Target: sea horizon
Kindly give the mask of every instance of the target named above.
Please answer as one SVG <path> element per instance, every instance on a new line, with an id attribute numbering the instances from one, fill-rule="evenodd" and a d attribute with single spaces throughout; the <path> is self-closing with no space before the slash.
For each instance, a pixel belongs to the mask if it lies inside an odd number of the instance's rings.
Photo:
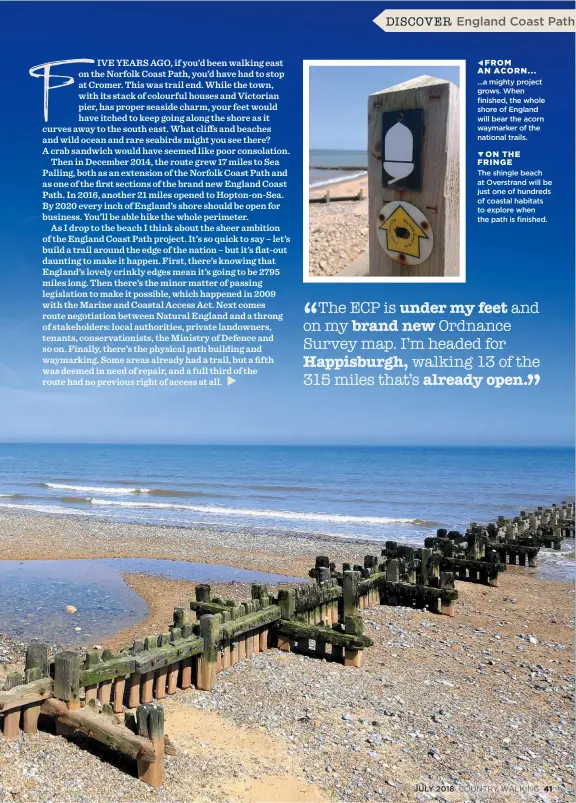
<path id="1" fill-rule="evenodd" d="M 322 186 L 360 177 L 367 172 L 367 151 L 363 149 L 356 150 L 338 149 L 311 149 L 309 151 L 309 187 L 315 187 Z M 350 168 L 358 168 L 353 170 Z"/>
<path id="2" fill-rule="evenodd" d="M 461 449 L 476 450 L 484 449 L 488 450 L 503 449 L 507 450 L 522 449 L 562 450 L 571 451 L 576 455 L 576 446 L 571 444 L 518 444 L 514 443 L 482 444 L 438 444 L 434 443 L 424 444 L 348 443 L 344 442 L 324 443 L 294 443 L 290 442 L 262 443 L 252 441 L 246 442 L 228 443 L 192 441 L 186 442 L 165 440 L 161 441 L 68 440 L 18 440 L 0 440 L 0 446 L 99 446 L 122 447 L 137 447 L 158 446 L 192 448 L 222 448 L 226 449 L 243 448 L 274 449 L 278 448 L 327 449 L 409 449 L 420 450 L 424 449 L 447 450 Z"/>

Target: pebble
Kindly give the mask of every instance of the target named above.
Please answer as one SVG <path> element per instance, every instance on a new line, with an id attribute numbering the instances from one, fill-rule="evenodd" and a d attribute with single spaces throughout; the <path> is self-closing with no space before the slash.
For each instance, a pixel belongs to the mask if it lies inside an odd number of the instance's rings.
<path id="1" fill-rule="evenodd" d="M 540 771 L 539 785 L 554 784 L 554 794 L 535 796 L 542 803 L 570 799 L 567 763 L 572 755 L 571 702 L 565 697 L 572 667 L 558 627 L 548 635 L 550 611 L 569 621 L 560 593 L 523 581 L 513 570 L 503 577 L 518 604 L 511 612 L 502 643 L 494 644 L 491 630 L 476 626 L 487 620 L 481 587 L 461 583 L 455 619 L 406 608 L 377 607 L 363 614 L 366 634 L 376 642 L 365 654 L 362 669 L 346 669 L 334 663 L 271 650 L 236 665 L 218 676 L 214 692 L 178 692 L 178 701 L 192 709 L 211 711 L 241 728 L 255 727 L 261 735 L 284 740 L 286 752 L 302 769 L 305 778 L 318 784 L 327 800 L 408 802 L 446 799 L 442 795 L 415 793 L 415 783 L 452 779 L 454 783 L 530 783 Z M 166 784 L 158 794 L 115 765 L 67 740 L 43 732 L 7 742 L 0 736 L 2 799 L 33 803 L 111 803 L 149 800 L 160 803 L 227 803 L 231 798 L 222 785 L 234 776 L 228 762 L 202 760 L 194 750 L 180 750 L 166 761 Z M 338 539 L 274 537 L 235 530 L 229 534 L 232 549 L 245 549 L 247 563 L 260 548 L 259 568 L 277 571 L 279 559 L 287 566 L 290 555 L 341 553 L 357 563 L 374 548 L 353 542 L 338 546 Z M 189 556 L 190 532 L 183 528 L 137 528 L 152 556 L 159 543 L 169 543 L 174 558 Z M 0 636 L 0 667 L 22 662 L 25 644 Z M 534 639 L 555 639 L 554 647 L 528 650 L 528 638 L 514 633 L 528 626 L 521 622 L 521 607 L 532 610 L 531 628 Z M 88 531 L 95 543 L 98 532 L 106 542 L 135 531 L 130 526 L 96 522 Z M 382 633 L 410 646 L 391 662 L 390 647 Z M 492 655 L 498 663 L 483 675 L 474 656 Z M 222 535 L 207 530 L 206 561 Z M 194 536 L 194 550 L 203 548 L 201 535 Z M 536 692 L 532 686 L 536 678 L 547 690 Z M 239 599 L 247 599 L 246 589 L 236 585 Z M 530 798 L 512 797 L 504 803 L 519 803 Z"/>
<path id="2" fill-rule="evenodd" d="M 368 214 L 355 215 L 356 202 L 309 204 L 310 224 L 309 247 L 309 268 L 311 275 L 322 276 L 332 276 L 339 273 L 357 258 L 368 250 L 369 231 L 368 226 Z"/>

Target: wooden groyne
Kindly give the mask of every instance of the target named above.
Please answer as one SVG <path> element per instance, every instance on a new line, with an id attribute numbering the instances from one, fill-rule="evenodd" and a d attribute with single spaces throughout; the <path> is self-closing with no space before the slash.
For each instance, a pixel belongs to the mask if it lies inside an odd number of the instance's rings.
<path id="1" fill-rule="evenodd" d="M 166 632 L 138 639 L 118 653 L 95 649 L 84 654 L 62 651 L 49 660 L 47 646 L 36 642 L 27 648 L 24 670 L 9 675 L 0 690 L 0 716 L 5 739 L 36 732 L 41 718 L 54 720 L 56 734 L 68 737 L 79 733 L 135 760 L 138 778 L 155 788 L 162 785 L 165 753 L 173 749 L 164 733 L 164 713 L 159 701 L 184 689 L 213 690 L 219 672 L 273 647 L 360 668 L 364 651 L 374 643 L 364 634 L 361 611 L 377 604 L 410 606 L 453 617 L 458 596 L 454 580 L 476 581 L 496 586 L 507 562 L 534 565 L 540 546 L 556 546 L 563 537 L 574 537 L 574 503 L 552 506 L 483 526 L 473 523 L 465 534 L 441 529 L 420 548 L 387 541 L 380 556 L 366 555 L 362 565 L 343 563 L 340 569 L 325 556 L 318 556 L 309 574 L 315 582 L 271 593 L 265 584 L 251 584 L 251 600 L 241 603 L 212 596 L 209 584 L 197 584 L 194 598 L 186 608 L 174 608 L 173 621 Z"/>
<path id="2" fill-rule="evenodd" d="M 329 203 L 355 201 L 362 201 L 365 197 L 363 188 L 360 188 L 358 192 L 354 194 L 346 196 L 331 196 L 331 190 L 327 189 L 322 196 L 309 196 L 309 203 Z"/>
<path id="3" fill-rule="evenodd" d="M 358 605 L 360 610 L 375 604 L 399 605 L 427 609 L 431 612 L 454 616 L 454 603 L 458 596 L 454 583 L 454 573 L 441 571 L 439 554 L 430 549 L 421 550 L 421 554 L 417 559 L 413 548 L 399 549 L 390 555 L 385 548 L 380 556 L 366 555 L 362 566 L 343 563 L 341 571 L 326 557 L 317 557 L 315 567 L 308 573 L 320 584 L 334 578 L 343 591 L 351 581 L 357 584 Z"/>
<path id="4" fill-rule="evenodd" d="M 83 660 L 80 654 L 70 651 L 60 652 L 49 661 L 47 644 L 36 643 L 28 646 L 24 674 L 10 674 L 0 692 L 0 713 L 2 717 L 4 738 L 17 738 L 21 729 L 25 733 L 37 733 L 40 717 L 53 720 L 56 734 L 63 736 L 81 735 L 85 738 L 105 745 L 135 760 L 138 778 L 156 788 L 161 785 L 164 775 L 165 736 L 164 731 L 164 709 L 158 704 L 140 704 L 131 712 L 124 713 L 122 698 L 126 675 L 121 674 L 121 660 L 114 660 L 112 654 L 101 653 L 99 663 L 108 668 L 98 676 L 90 672 L 89 665 L 94 663 L 94 653 L 89 653 Z M 96 695 L 90 695 L 96 677 L 102 677 Z M 111 704 L 110 690 L 114 682 L 114 700 Z M 122 718 L 115 715 L 122 712 Z"/>
<path id="5" fill-rule="evenodd" d="M 438 528 L 436 536 L 425 538 L 425 547 L 441 553 L 440 568 L 455 572 L 457 580 L 478 582 L 495 586 L 499 585 L 499 574 L 506 569 L 506 564 L 532 567 L 537 567 L 537 556 L 541 548 L 545 547 L 560 550 L 563 538 L 574 537 L 574 503 L 562 502 L 560 506 L 554 505 L 548 508 L 539 507 L 533 512 L 522 511 L 514 518 L 499 517 L 496 522 L 482 525 L 473 522 L 465 533 Z M 393 542 L 387 542 L 384 554 L 391 556 L 411 554 L 415 560 L 421 559 L 421 550 L 414 547 L 400 546 Z"/>
<path id="6" fill-rule="evenodd" d="M 57 734 L 65 736 L 80 734 L 123 753 L 136 761 L 138 777 L 155 788 L 162 783 L 165 746 L 163 709 L 156 703 L 180 689 L 212 690 L 217 674 L 240 661 L 274 647 L 284 650 L 295 649 L 342 663 L 346 666 L 361 666 L 361 652 L 373 643 L 363 633 L 363 623 L 359 613 L 368 595 L 374 603 L 376 598 L 355 571 L 346 573 L 341 587 L 335 578 L 321 579 L 316 585 L 281 589 L 274 597 L 263 584 L 252 584 L 252 599 L 241 604 L 211 596 L 210 585 L 199 584 L 188 608 L 176 608 L 167 632 L 141 639 L 117 653 L 106 650 L 92 650 L 83 655 L 70 651 L 61 652 L 49 660 L 47 645 L 34 643 L 28 647 L 24 671 L 10 674 L 0 691 L 0 715 L 5 739 L 37 731 L 40 714 L 55 720 Z"/>
<path id="7" fill-rule="evenodd" d="M 327 557 L 319 556 L 314 569 L 315 583 L 293 588 L 281 588 L 275 597 L 264 584 L 252 584 L 251 599 L 241 604 L 212 596 L 209 584 L 199 584 L 188 608 L 176 608 L 167 632 L 136 640 L 117 654 L 107 650 L 92 650 L 83 655 L 67 650 L 48 659 L 47 645 L 33 644 L 28 647 L 24 672 L 10 674 L 0 692 L 0 714 L 5 739 L 37 731 L 40 714 L 55 720 L 57 735 L 69 736 L 79 733 L 135 759 L 139 779 L 157 788 L 162 782 L 165 747 L 163 712 L 157 703 L 167 696 L 192 687 L 206 691 L 213 689 L 219 672 L 273 647 L 341 663 L 347 667 L 361 667 L 363 651 L 374 643 L 363 632 L 362 610 L 376 604 L 414 604 L 450 615 L 454 613 L 453 603 L 457 597 L 451 573 L 437 573 L 437 563 L 429 565 L 430 577 L 423 567 L 415 583 L 405 580 L 396 559 L 387 560 L 384 571 L 374 556 L 366 556 L 363 567 L 344 564 L 339 572 Z"/>

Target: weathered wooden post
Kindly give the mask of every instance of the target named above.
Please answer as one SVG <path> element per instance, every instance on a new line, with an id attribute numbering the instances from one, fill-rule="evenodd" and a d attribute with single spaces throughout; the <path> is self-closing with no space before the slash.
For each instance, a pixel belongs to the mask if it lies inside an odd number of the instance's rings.
<path id="1" fill-rule="evenodd" d="M 123 704 L 126 682 L 126 677 L 119 677 L 114 680 L 112 697 L 113 701 L 113 712 L 116 714 L 122 714 L 124 710 Z"/>
<path id="2" fill-rule="evenodd" d="M 393 558 L 387 562 L 386 569 L 386 580 L 390 583 L 399 583 L 399 559 Z M 398 602 L 398 596 L 392 588 L 388 587 L 386 591 L 386 600 L 389 605 L 396 605 Z"/>
<path id="3" fill-rule="evenodd" d="M 44 643 L 34 643 L 27 647 L 25 659 L 25 676 L 26 682 L 48 676 L 48 645 Z M 40 712 L 41 702 L 28 705 L 23 709 L 22 725 L 24 733 L 36 733 L 38 729 L 37 725 Z"/>
<path id="4" fill-rule="evenodd" d="M 560 527 L 554 527 L 552 534 L 553 544 L 553 548 L 558 551 L 561 550 L 562 535 L 562 531 Z"/>
<path id="5" fill-rule="evenodd" d="M 267 593 L 267 588 L 266 584 L 258 583 L 251 583 L 251 598 L 261 600 Z"/>
<path id="6" fill-rule="evenodd" d="M 158 667 L 155 673 L 154 696 L 157 699 L 164 699 L 166 695 L 168 669 L 168 665 Z M 170 642 L 170 636 L 169 632 L 164 634 L 160 634 L 158 638 L 158 647 L 166 647 Z"/>
<path id="7" fill-rule="evenodd" d="M 130 675 L 129 681 L 128 702 L 128 708 L 133 709 L 137 707 L 140 703 L 140 689 L 142 676 L 139 672 L 135 672 Z M 132 654 L 136 654 L 144 650 L 144 640 L 138 639 L 133 642 L 132 651 L 131 649 Z"/>
<path id="8" fill-rule="evenodd" d="M 499 563 L 499 556 L 496 550 L 488 549 L 486 553 L 487 564 L 494 564 Z M 498 573 L 493 573 L 488 573 L 488 582 L 489 586 L 494 587 L 499 587 L 499 580 Z"/>
<path id="9" fill-rule="evenodd" d="M 330 567 L 318 567 L 317 572 L 317 580 L 318 584 L 326 583 L 330 580 L 331 576 Z"/>
<path id="10" fill-rule="evenodd" d="M 175 608 L 173 616 L 173 630 L 179 630 L 182 638 L 189 637 L 192 633 L 192 611 L 182 608 Z M 181 662 L 180 685 L 181 689 L 188 689 L 192 684 L 192 668 L 193 662 L 192 658 L 186 658 Z"/>
<path id="11" fill-rule="evenodd" d="M 231 665 L 231 649 L 229 637 L 222 640 L 221 661 L 221 666 L 222 670 L 228 669 Z M 230 621 L 231 618 L 230 611 L 224 611 L 221 615 L 222 624 L 225 624 Z"/>
<path id="12" fill-rule="evenodd" d="M 73 711 L 79 710 L 81 706 L 79 682 L 80 670 L 80 655 L 71 651 L 65 651 L 55 655 L 54 662 L 54 697 L 64 702 L 68 710 Z M 65 736 L 70 734 L 73 728 L 57 719 L 55 724 L 56 734 Z"/>
<path id="13" fill-rule="evenodd" d="M 41 677 L 48 676 L 48 644 L 36 642 L 27 646 L 25 658 L 25 671 L 36 670 L 34 673 Z M 28 683 L 33 678 L 27 678 Z"/>
<path id="14" fill-rule="evenodd" d="M 137 759 L 138 779 L 156 788 L 162 785 L 164 778 L 164 754 L 165 750 L 164 733 L 164 709 L 160 704 L 150 703 L 139 706 L 136 711 L 136 718 L 139 735 L 150 740 L 154 749 L 155 757 L 155 762 L 146 761 L 143 757 Z"/>
<path id="15" fill-rule="evenodd" d="M 454 573 L 442 571 L 440 574 L 440 588 L 445 589 L 454 590 Z M 449 600 L 441 599 L 440 610 L 441 613 L 448 616 L 454 616 L 455 610 L 454 600 Z"/>
<path id="16" fill-rule="evenodd" d="M 108 679 L 99 683 L 97 693 L 97 698 L 102 706 L 109 704 L 110 702 L 112 690 L 112 680 Z"/>
<path id="17" fill-rule="evenodd" d="M 358 615 L 359 609 L 359 593 L 358 588 L 359 574 L 355 571 L 345 571 L 343 574 L 343 617 Z"/>
<path id="18" fill-rule="evenodd" d="M 195 589 L 195 597 L 196 601 L 201 602 L 211 602 L 211 589 L 210 585 L 206 584 L 198 584 Z"/>
<path id="19" fill-rule="evenodd" d="M 429 586 L 429 581 L 430 575 L 429 562 L 432 555 L 433 550 L 428 548 L 422 548 L 421 551 L 420 580 L 423 586 Z"/>
<path id="20" fill-rule="evenodd" d="M 236 636 L 232 636 L 229 643 L 230 649 L 229 666 L 233 666 L 239 661 L 239 655 L 238 640 Z M 231 621 L 235 621 L 239 616 L 240 607 L 234 601 L 230 600 L 229 612 Z"/>
<path id="21" fill-rule="evenodd" d="M 318 571 L 323 568 L 330 570 L 330 559 L 326 556 L 317 556 L 315 560 L 315 572 L 318 577 Z"/>
<path id="22" fill-rule="evenodd" d="M 247 631 L 245 639 L 246 641 L 246 657 L 251 657 L 254 653 L 254 631 Z M 246 613 L 247 615 L 255 612 L 256 608 L 256 604 L 259 604 L 254 600 L 245 603 L 246 609 Z"/>
<path id="23" fill-rule="evenodd" d="M 2 731 L 5 739 L 11 739 L 18 738 L 20 728 L 21 710 L 21 706 L 15 706 L 8 710 L 4 710 L 4 706 L 1 707 L 4 712 Z M 21 674 L 15 673 L 11 673 L 4 684 L 4 690 L 16 687 L 21 685 L 24 679 Z"/>
<path id="24" fill-rule="evenodd" d="M 268 643 L 269 631 L 268 627 L 262 627 L 259 634 L 260 646 L 260 653 L 268 649 Z"/>
<path id="25" fill-rule="evenodd" d="M 71 710 L 76 710 L 80 708 L 79 686 L 80 664 L 80 654 L 70 651 L 65 651 L 55 655 L 54 693 L 54 697 L 67 703 L 67 708 Z"/>
<path id="26" fill-rule="evenodd" d="M 141 695 L 141 702 L 144 704 L 151 703 L 154 697 L 154 671 L 149 671 L 142 674 Z M 154 649 L 158 646 L 158 637 L 154 635 L 152 636 L 148 636 L 144 641 L 144 648 L 146 652 Z"/>
<path id="27" fill-rule="evenodd" d="M 359 636 L 363 636 L 363 621 L 360 615 L 345 616 L 345 632 L 350 635 Z M 362 650 L 345 648 L 344 655 L 344 665 L 359 668 L 362 664 Z"/>
<path id="28" fill-rule="evenodd" d="M 459 91 L 451 82 L 424 75 L 369 96 L 368 106 L 369 248 L 369 276 L 434 277 L 459 277 L 461 268 L 459 256 L 460 244 Z"/>
<path id="29" fill-rule="evenodd" d="M 236 635 L 237 647 L 237 655 L 238 661 L 243 661 L 246 657 L 246 633 L 241 633 Z M 241 618 L 246 615 L 247 612 L 245 603 L 240 603 L 238 607 L 238 617 Z"/>
<path id="30" fill-rule="evenodd" d="M 204 648 L 201 659 L 198 675 L 197 688 L 203 690 L 211 690 L 214 686 L 216 671 L 217 656 L 219 648 L 218 642 L 220 627 L 220 617 L 210 614 L 206 614 L 200 618 L 200 634 L 204 641 Z"/>
<path id="31" fill-rule="evenodd" d="M 280 609 L 282 619 L 289 620 L 293 619 L 295 615 L 295 609 L 296 593 L 294 588 L 284 588 L 279 590 L 278 595 L 278 602 Z M 277 639 L 277 645 L 280 650 L 287 651 L 291 651 L 291 641 L 290 636 L 278 634 Z"/>

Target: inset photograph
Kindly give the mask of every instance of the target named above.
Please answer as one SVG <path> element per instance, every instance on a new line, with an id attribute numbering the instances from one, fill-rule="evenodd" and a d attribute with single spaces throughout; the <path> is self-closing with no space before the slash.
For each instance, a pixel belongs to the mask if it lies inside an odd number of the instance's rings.
<path id="1" fill-rule="evenodd" d="M 460 97 L 465 81 L 465 61 L 304 61 L 304 282 L 465 282 L 464 101 Z"/>

